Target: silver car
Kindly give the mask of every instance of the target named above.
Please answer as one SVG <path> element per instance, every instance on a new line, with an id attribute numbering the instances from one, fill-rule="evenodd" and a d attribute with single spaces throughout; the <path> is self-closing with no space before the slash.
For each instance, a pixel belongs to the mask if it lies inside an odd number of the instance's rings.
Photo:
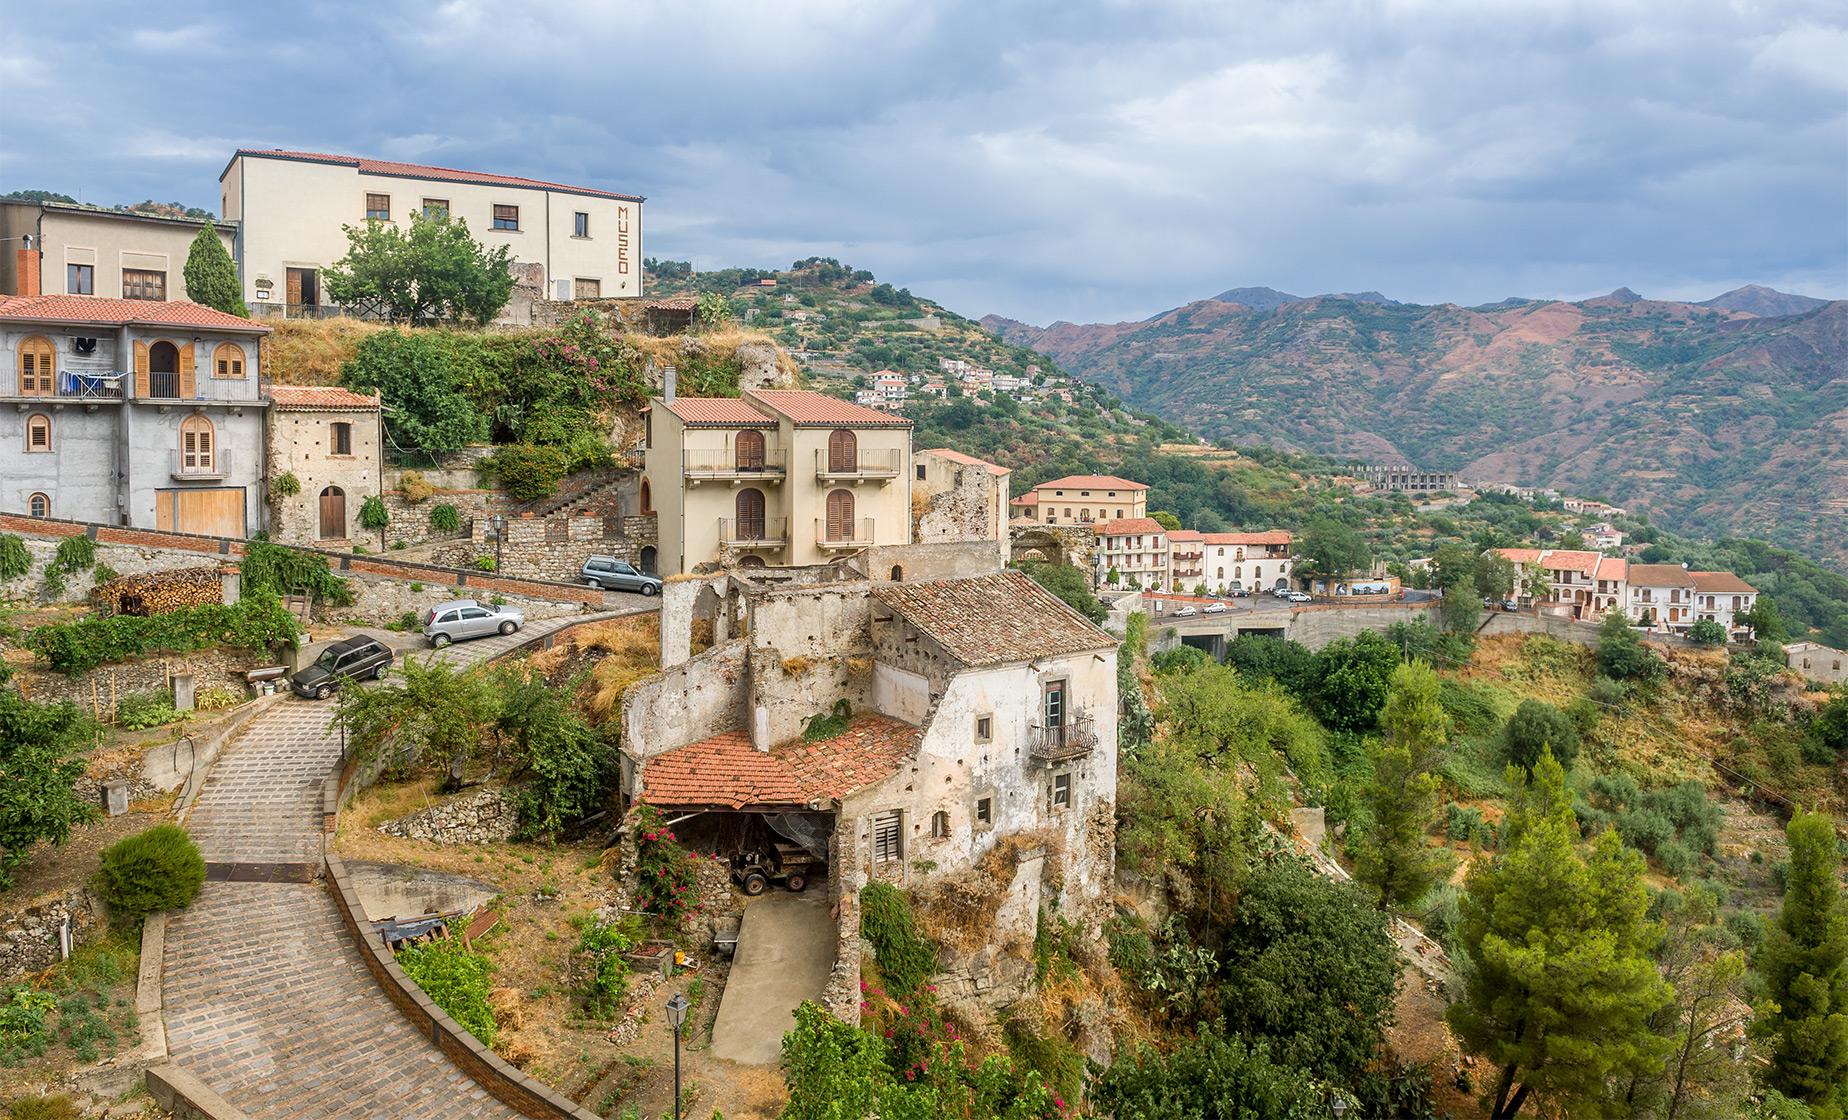
<path id="1" fill-rule="evenodd" d="M 423 633 L 434 648 L 440 648 L 454 642 L 498 634 L 509 635 L 520 629 L 524 621 L 522 612 L 505 608 L 485 605 L 473 600 L 456 600 L 430 608 L 425 615 Z"/>

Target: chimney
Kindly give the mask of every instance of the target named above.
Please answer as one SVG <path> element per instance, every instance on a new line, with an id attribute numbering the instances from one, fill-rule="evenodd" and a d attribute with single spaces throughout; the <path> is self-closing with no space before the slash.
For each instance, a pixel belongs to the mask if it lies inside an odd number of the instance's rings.
<path id="1" fill-rule="evenodd" d="M 666 365 L 663 371 L 664 384 L 663 397 L 665 402 L 672 403 L 676 398 L 677 370 L 674 365 Z"/>
<path id="2" fill-rule="evenodd" d="M 41 279 L 41 255 L 38 249 L 31 247 L 28 238 L 28 247 L 17 249 L 17 290 L 14 294 L 21 296 L 36 296 L 42 294 Z"/>

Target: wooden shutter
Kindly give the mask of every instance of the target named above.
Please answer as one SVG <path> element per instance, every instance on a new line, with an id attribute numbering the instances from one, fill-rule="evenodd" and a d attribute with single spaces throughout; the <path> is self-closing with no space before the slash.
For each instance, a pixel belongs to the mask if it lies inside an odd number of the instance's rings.
<path id="1" fill-rule="evenodd" d="M 835 490 L 828 495 L 826 503 L 826 538 L 831 541 L 851 540 L 854 505 L 852 492 L 845 490 Z"/>
<path id="2" fill-rule="evenodd" d="M 875 817 L 873 831 L 873 854 L 875 863 L 887 863 L 902 859 L 902 814 L 895 810 Z"/>
<path id="3" fill-rule="evenodd" d="M 853 432 L 845 430 L 834 430 L 829 437 L 828 449 L 830 471 L 839 473 L 850 472 L 855 469 L 857 456 L 857 441 Z"/>
<path id="4" fill-rule="evenodd" d="M 195 358 L 195 346 L 191 342 L 178 349 L 178 379 L 179 385 L 178 394 L 181 399 L 193 399 L 196 395 Z"/>
<path id="5" fill-rule="evenodd" d="M 735 467 L 742 470 L 761 470 L 765 464 L 765 440 L 762 433 L 754 430 L 746 430 L 738 433 L 735 443 Z"/>
<path id="6" fill-rule="evenodd" d="M 765 534 L 765 499 L 762 491 L 752 488 L 748 488 L 738 492 L 735 501 L 736 528 L 739 539 L 748 540 L 762 540 Z"/>
<path id="7" fill-rule="evenodd" d="M 148 343 L 137 340 L 133 345 L 134 359 L 134 391 L 137 399 L 147 399 L 151 394 L 149 378 L 150 361 Z"/>

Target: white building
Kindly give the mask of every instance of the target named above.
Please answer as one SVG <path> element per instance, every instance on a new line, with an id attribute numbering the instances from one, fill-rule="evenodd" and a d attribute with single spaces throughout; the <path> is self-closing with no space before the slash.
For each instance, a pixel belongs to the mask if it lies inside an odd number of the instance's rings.
<path id="1" fill-rule="evenodd" d="M 1257 532 L 1204 533 L 1204 581 L 1210 594 L 1222 594 L 1229 591 L 1258 591 L 1289 587 L 1293 565 L 1291 552 L 1292 536 L 1288 531 L 1272 530 Z"/>
<path id="2" fill-rule="evenodd" d="M 1134 517 L 1109 520 L 1097 526 L 1097 578 L 1099 585 L 1127 589 L 1169 590 L 1171 583 L 1169 546 L 1163 526 L 1152 518 Z"/>
<path id="3" fill-rule="evenodd" d="M 240 226 L 237 261 L 245 298 L 253 310 L 307 316 L 331 302 L 324 289 L 324 273 L 346 255 L 349 243 L 343 228 L 378 221 L 408 227 L 414 213 L 464 219 L 474 239 L 491 249 L 507 245 L 520 273 L 536 275 L 546 296 L 559 299 L 640 296 L 642 292 L 642 197 L 591 187 L 566 185 L 507 175 L 339 155 L 267 149 L 239 149 L 220 174 L 222 216 Z"/>

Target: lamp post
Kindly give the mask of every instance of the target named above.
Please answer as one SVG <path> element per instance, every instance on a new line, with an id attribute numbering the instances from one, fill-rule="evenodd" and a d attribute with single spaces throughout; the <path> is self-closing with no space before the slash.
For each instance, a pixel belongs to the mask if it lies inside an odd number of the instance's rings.
<path id="1" fill-rule="evenodd" d="M 665 1009 L 674 1032 L 674 1119 L 681 1120 L 681 1088 L 680 1049 L 681 1031 L 691 1005 L 683 993 L 677 992 L 666 1001 Z"/>
<path id="2" fill-rule="evenodd" d="M 497 573 L 500 569 L 502 557 L 502 546 L 507 524 L 507 518 L 503 515 L 495 515 L 492 519 L 492 524 L 495 536 L 496 550 L 495 557 Z"/>
<path id="3" fill-rule="evenodd" d="M 1344 1095 L 1337 1093 L 1334 1098 L 1332 1104 L 1332 1110 L 1336 1120 L 1342 1120 L 1350 1106 L 1348 1101 Z"/>

